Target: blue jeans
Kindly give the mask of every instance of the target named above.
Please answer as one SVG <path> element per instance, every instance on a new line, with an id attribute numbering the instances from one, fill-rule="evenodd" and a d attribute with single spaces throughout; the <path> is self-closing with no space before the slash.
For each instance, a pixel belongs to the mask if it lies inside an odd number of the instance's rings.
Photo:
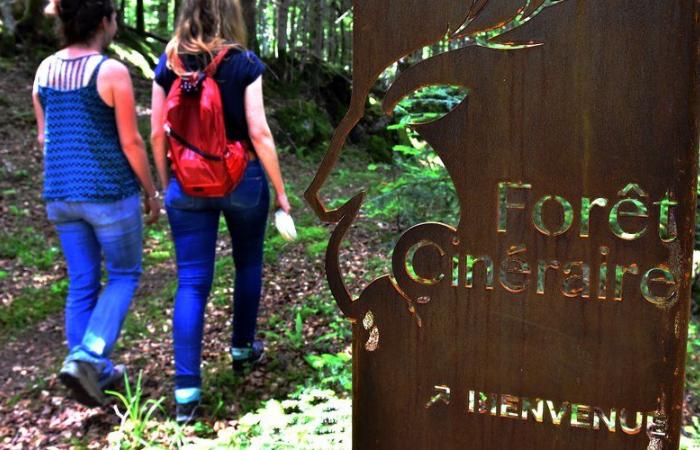
<path id="1" fill-rule="evenodd" d="M 69 280 L 69 286 L 65 309 L 65 327 L 69 350 L 68 361 L 84 361 L 92 363 L 104 378 L 111 373 L 113 366 L 109 356 L 114 347 L 138 284 L 141 272 L 142 252 L 142 221 L 139 196 L 135 195 L 113 203 L 91 203 L 54 201 L 47 204 L 47 216 L 56 227 L 67 264 Z M 108 281 L 102 289 L 101 283 L 101 262 L 104 255 Z"/>
<path id="2" fill-rule="evenodd" d="M 178 390 L 198 390 L 201 386 L 200 368 L 205 308 L 212 285 L 215 265 L 215 254 L 220 215 L 223 212 L 232 241 L 233 257 L 236 274 L 233 301 L 233 326 L 232 347 L 242 347 L 252 342 L 255 336 L 258 310 L 261 296 L 263 257 L 263 245 L 270 200 L 267 180 L 258 159 L 250 162 L 241 182 L 233 192 L 223 198 L 210 198 L 194 197 L 185 194 L 174 177 L 164 198 L 175 244 L 178 274 L 178 287 L 175 299 L 173 331 L 176 375 L 176 397 Z"/>

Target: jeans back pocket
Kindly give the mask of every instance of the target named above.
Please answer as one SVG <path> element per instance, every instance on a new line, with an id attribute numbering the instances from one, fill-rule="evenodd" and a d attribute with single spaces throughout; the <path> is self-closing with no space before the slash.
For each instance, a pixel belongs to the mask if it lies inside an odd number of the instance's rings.
<path id="1" fill-rule="evenodd" d="M 264 175 L 259 175 L 255 176 L 245 176 L 238 186 L 236 188 L 228 197 L 227 206 L 236 209 L 247 209 L 257 207 L 261 200 L 263 189 L 267 189 L 267 183 Z"/>
<path id="2" fill-rule="evenodd" d="M 185 193 L 182 189 L 177 179 L 173 177 L 170 182 L 167 189 L 164 200 L 164 203 L 167 208 L 190 210 L 198 209 L 197 199 Z"/>

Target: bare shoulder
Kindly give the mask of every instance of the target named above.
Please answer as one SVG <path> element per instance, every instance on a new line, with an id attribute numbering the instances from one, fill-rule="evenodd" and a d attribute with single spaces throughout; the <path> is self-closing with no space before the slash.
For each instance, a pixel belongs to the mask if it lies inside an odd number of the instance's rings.
<path id="1" fill-rule="evenodd" d="M 38 70 L 40 71 L 43 68 L 47 67 L 51 60 L 52 61 L 55 57 L 55 55 L 53 54 L 46 57 L 42 60 L 38 66 Z"/>
<path id="2" fill-rule="evenodd" d="M 40 64 L 39 64 L 37 68 L 35 77 L 39 77 L 40 76 L 47 70 L 50 63 L 55 57 L 55 55 L 50 55 L 42 60 Z"/>
<path id="3" fill-rule="evenodd" d="M 102 64 L 100 72 L 100 76 L 104 76 L 103 75 L 111 80 L 119 80 L 130 79 L 130 74 L 128 69 L 122 62 L 109 58 Z"/>

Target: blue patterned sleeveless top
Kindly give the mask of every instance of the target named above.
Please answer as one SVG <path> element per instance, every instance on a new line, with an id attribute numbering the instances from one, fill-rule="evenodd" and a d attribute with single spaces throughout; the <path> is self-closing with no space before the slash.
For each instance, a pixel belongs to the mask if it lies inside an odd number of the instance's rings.
<path id="1" fill-rule="evenodd" d="M 88 202 L 103 203 L 117 201 L 135 194 L 139 191 L 139 185 L 120 145 L 114 109 L 105 104 L 97 91 L 97 75 L 102 64 L 108 58 L 102 55 L 86 85 L 82 82 L 90 55 L 80 58 L 64 60 L 56 56 L 45 72 L 45 83 L 38 83 L 38 93 L 45 115 L 44 200 L 49 201 Z"/>

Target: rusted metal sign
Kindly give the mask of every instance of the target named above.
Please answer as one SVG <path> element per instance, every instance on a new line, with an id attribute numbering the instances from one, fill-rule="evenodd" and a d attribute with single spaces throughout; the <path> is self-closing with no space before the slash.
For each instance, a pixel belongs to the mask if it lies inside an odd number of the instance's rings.
<path id="1" fill-rule="evenodd" d="M 676 449 L 679 445 L 692 260 L 698 139 L 697 100 L 697 0 L 354 0 L 354 92 L 349 112 L 337 129 L 325 159 L 306 196 L 322 220 L 337 223 L 327 253 L 327 275 L 341 311 L 353 321 L 353 446 L 358 449 Z M 407 54 L 447 38 L 465 45 L 421 62 L 400 74 L 383 99 L 387 114 L 401 98 L 426 85 L 447 84 L 469 88 L 468 98 L 442 119 L 415 127 L 441 158 L 457 189 L 461 211 L 457 227 L 436 223 L 419 224 L 401 236 L 393 254 L 393 272 L 371 283 L 357 300 L 352 298 L 343 284 L 338 255 L 340 243 L 362 204 L 362 193 L 334 211 L 325 207 L 318 194 L 337 160 L 348 134 L 362 116 L 368 92 L 384 69 Z"/>

